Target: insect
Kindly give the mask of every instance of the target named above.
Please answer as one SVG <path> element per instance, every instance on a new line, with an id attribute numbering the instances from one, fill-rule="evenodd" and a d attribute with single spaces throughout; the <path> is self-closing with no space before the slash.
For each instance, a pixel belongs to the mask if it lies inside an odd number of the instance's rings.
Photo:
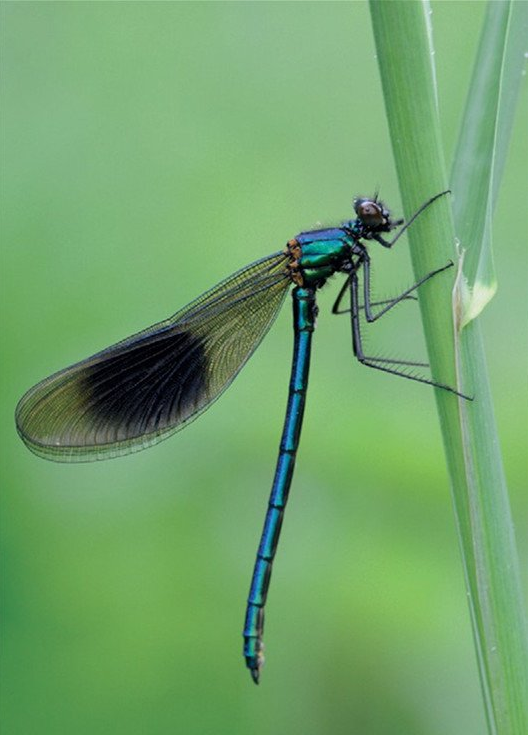
<path id="1" fill-rule="evenodd" d="M 39 456 L 59 462 L 81 462 L 119 456 L 153 445 L 186 426 L 208 408 L 228 387 L 265 336 L 292 285 L 294 344 L 287 408 L 274 479 L 248 597 L 243 635 L 245 661 L 256 684 L 263 664 L 264 611 L 274 559 L 294 469 L 306 397 L 312 336 L 317 313 L 316 293 L 333 274 L 343 273 L 346 277 L 332 311 L 350 314 L 353 352 L 360 364 L 434 386 L 464 397 L 453 388 L 428 378 L 407 374 L 406 368 L 424 363 L 385 359 L 364 354 L 360 320 L 362 309 L 367 323 L 374 322 L 403 300 L 409 299 L 420 285 L 453 265 L 451 262 L 427 274 L 396 298 L 380 302 L 371 302 L 369 240 L 390 249 L 412 222 L 433 202 L 448 192 L 441 192 L 424 203 L 407 223 L 394 219 L 378 197 L 354 199 L 355 218 L 337 227 L 304 232 L 289 241 L 284 249 L 243 268 L 201 296 L 173 316 L 47 378 L 28 391 L 16 407 L 16 421 L 19 434 L 30 450 Z M 340 304 L 347 291 L 350 296 L 350 308 L 341 311 Z M 383 235 L 398 230 L 391 241 Z M 362 304 L 360 304 L 360 273 L 362 277 Z"/>

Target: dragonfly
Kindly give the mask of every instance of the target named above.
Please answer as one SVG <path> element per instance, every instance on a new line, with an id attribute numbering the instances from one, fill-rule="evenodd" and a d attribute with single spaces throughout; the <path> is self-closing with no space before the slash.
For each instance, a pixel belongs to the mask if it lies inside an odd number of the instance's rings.
<path id="1" fill-rule="evenodd" d="M 407 222 L 392 219 L 390 211 L 376 195 L 353 199 L 355 217 L 335 227 L 302 232 L 288 242 L 285 248 L 237 271 L 166 320 L 149 327 L 41 381 L 24 395 L 16 408 L 16 424 L 20 436 L 30 450 L 42 458 L 60 462 L 82 462 L 121 456 L 155 444 L 188 425 L 215 402 L 225 391 L 259 345 L 275 319 L 290 288 L 293 302 L 293 356 L 285 419 L 270 497 L 252 577 L 245 615 L 243 655 L 254 682 L 258 684 L 264 660 L 263 650 L 264 612 L 274 560 L 293 475 L 306 400 L 312 339 L 318 311 L 316 293 L 333 275 L 344 274 L 345 279 L 331 312 L 350 315 L 353 355 L 365 366 L 440 388 L 461 397 L 468 397 L 446 384 L 408 371 L 427 364 L 366 355 L 362 343 L 362 323 L 373 323 L 405 299 L 416 299 L 414 293 L 422 284 L 454 265 L 450 262 L 430 272 L 393 299 L 375 302 L 371 298 L 371 261 L 367 244 L 375 242 L 389 250 L 418 216 L 447 191 L 429 198 Z M 350 300 L 349 308 L 340 308 L 347 292 Z"/>

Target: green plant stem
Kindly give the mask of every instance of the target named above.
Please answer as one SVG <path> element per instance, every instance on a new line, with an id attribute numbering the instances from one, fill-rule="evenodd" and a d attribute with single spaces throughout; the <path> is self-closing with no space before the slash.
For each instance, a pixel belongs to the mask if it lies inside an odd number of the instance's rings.
<path id="1" fill-rule="evenodd" d="M 449 473 L 489 732 L 504 735 L 521 735 L 528 732 L 528 687 L 526 626 L 513 528 L 488 382 L 480 328 L 476 319 L 455 336 L 452 314 L 453 279 L 445 276 L 425 285 L 420 294 L 420 303 L 431 368 L 435 379 L 457 386 L 460 391 L 474 395 L 474 402 L 463 401 L 439 389 L 435 391 Z M 427 3 L 371 0 L 370 7 L 389 126 L 404 208 L 407 216 L 429 197 L 447 188 L 437 103 L 431 39 L 429 7 Z M 447 196 L 426 216 L 418 219 L 409 232 L 413 265 L 417 278 L 451 259 L 456 260 L 454 226 Z"/>

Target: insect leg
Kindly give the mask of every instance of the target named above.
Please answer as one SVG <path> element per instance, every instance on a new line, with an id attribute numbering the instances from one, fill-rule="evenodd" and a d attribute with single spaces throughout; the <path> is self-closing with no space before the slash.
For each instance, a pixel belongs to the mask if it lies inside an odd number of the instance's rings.
<path id="1" fill-rule="evenodd" d="M 351 316 L 353 347 L 354 354 L 360 363 L 366 366 L 388 373 L 403 377 L 407 379 L 426 384 L 448 391 L 458 396 L 471 400 L 472 399 L 448 385 L 424 377 L 412 375 L 398 369 L 393 365 L 421 366 L 421 363 L 409 362 L 392 360 L 369 356 L 364 354 L 362 346 L 360 321 L 359 296 L 358 297 L 359 290 L 357 273 L 353 272 L 350 277 L 351 312 Z"/>
<path id="2" fill-rule="evenodd" d="M 410 294 L 417 289 L 424 283 L 436 275 L 454 266 L 452 261 L 445 265 L 428 273 L 399 295 L 393 299 L 388 301 L 382 310 L 373 315 L 371 308 L 375 303 L 371 302 L 370 291 L 370 283 L 371 279 L 370 268 L 370 259 L 366 251 L 362 257 L 362 261 L 364 273 L 363 279 L 364 301 L 365 317 L 369 323 L 374 322 L 403 300 L 409 297 Z"/>

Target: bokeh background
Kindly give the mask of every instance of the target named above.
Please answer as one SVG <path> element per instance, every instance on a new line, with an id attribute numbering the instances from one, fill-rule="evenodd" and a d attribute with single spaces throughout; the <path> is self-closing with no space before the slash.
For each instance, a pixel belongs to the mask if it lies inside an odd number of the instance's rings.
<path id="1" fill-rule="evenodd" d="M 351 217 L 351 196 L 380 189 L 397 213 L 400 206 L 366 2 L 343 3 L 4 3 L 2 39 L 3 175 L 1 474 L 3 581 L 2 729 L 8 735 L 217 733 L 244 734 L 481 735 L 484 722 L 458 546 L 432 390 L 362 368 L 352 360 L 349 321 L 329 314 L 338 283 L 322 292 L 303 439 L 270 594 L 266 629 L 267 661 L 260 688 L 252 684 L 241 657 L 244 605 L 273 472 L 285 404 L 291 351 L 291 319 L 288 302 L 271 333 L 229 391 L 209 413 L 176 437 L 144 453 L 106 462 L 65 467 L 32 456 L 15 435 L 13 416 L 16 401 L 28 387 L 52 372 L 170 314 L 237 268 L 281 247 L 297 231 Z M 528 514 L 526 483 L 526 384 L 527 96 L 524 88 L 497 211 L 494 241 L 500 291 L 484 316 L 490 372 L 525 582 Z M 442 121 L 448 159 L 452 153 L 484 10 L 483 2 L 432 3 Z M 423 354 L 417 308 L 407 303 L 370 335 L 369 346 L 382 353 Z M 413 282 L 405 241 L 391 252 L 376 253 L 377 296 L 395 293 Z"/>

